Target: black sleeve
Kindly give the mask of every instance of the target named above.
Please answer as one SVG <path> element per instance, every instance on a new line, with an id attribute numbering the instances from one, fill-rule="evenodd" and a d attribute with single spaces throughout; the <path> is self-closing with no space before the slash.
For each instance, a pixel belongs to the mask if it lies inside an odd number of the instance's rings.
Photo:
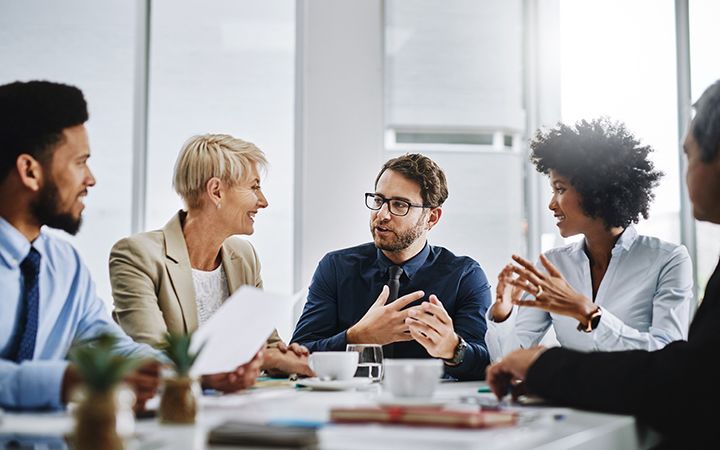
<path id="1" fill-rule="evenodd" d="M 707 427 L 714 427 L 716 409 L 720 396 L 713 385 L 718 373 L 717 354 L 720 349 L 720 339 L 716 338 L 694 343 L 679 341 L 653 352 L 639 350 L 607 353 L 584 353 L 558 348 L 550 349 L 540 356 L 530 369 L 526 378 L 527 386 L 530 391 L 554 403 L 580 408 L 614 413 L 631 414 L 666 435 L 696 431 L 707 432 Z"/>

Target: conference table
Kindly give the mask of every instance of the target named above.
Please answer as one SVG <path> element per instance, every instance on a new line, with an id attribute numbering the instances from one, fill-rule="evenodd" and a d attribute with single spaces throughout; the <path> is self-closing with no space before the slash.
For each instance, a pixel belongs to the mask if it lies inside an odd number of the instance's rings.
<path id="1" fill-rule="evenodd" d="M 260 383 L 257 387 L 242 393 L 218 396 L 202 396 L 196 425 L 163 425 L 153 418 L 136 420 L 133 437 L 128 439 L 128 449 L 199 449 L 231 448 L 207 445 L 207 437 L 210 429 L 229 420 L 253 423 L 268 423 L 318 425 L 319 448 L 324 449 L 531 449 L 626 449 L 647 448 L 658 442 L 658 436 L 650 430 L 638 425 L 633 417 L 589 412 L 549 406 L 530 406 L 508 405 L 502 407 L 518 412 L 518 422 L 515 426 L 481 429 L 466 429 L 370 424 L 329 424 L 330 408 L 373 406 L 390 395 L 381 384 L 374 384 L 357 390 L 335 391 L 315 391 L 274 380 Z M 14 440 L 28 446 L 15 447 L 43 449 L 65 448 L 60 437 L 73 431 L 73 418 L 69 412 L 41 413 L 17 413 L 5 411 L 0 418 L 0 442 L 6 445 Z M 446 408 L 475 409 L 495 401 L 483 382 L 444 382 L 439 385 L 433 400 Z"/>

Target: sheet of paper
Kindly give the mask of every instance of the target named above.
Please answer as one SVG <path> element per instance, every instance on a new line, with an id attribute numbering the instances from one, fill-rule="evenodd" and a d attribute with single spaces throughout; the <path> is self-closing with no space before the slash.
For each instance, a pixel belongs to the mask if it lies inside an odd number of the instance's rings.
<path id="1" fill-rule="evenodd" d="M 278 317 L 286 315 L 291 306 L 292 296 L 269 293 L 250 286 L 242 286 L 194 333 L 190 349 L 195 352 L 203 343 L 205 344 L 190 373 L 195 376 L 205 374 L 228 372 L 249 361 L 263 345 L 274 329 Z"/>

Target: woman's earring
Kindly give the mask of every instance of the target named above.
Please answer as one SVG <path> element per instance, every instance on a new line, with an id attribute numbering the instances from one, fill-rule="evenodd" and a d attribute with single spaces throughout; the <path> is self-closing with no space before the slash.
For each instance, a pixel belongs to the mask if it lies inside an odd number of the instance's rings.
<path id="1" fill-rule="evenodd" d="M 221 203 L 219 202 L 216 204 L 216 208 L 219 209 L 221 208 Z"/>

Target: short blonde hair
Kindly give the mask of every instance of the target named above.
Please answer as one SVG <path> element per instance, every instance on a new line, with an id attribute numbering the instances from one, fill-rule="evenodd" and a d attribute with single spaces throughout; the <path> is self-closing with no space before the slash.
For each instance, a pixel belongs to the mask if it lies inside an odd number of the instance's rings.
<path id="1" fill-rule="evenodd" d="M 189 207 L 196 207 L 200 205 L 207 181 L 214 177 L 218 178 L 229 186 L 233 186 L 245 180 L 251 172 L 253 166 L 257 166 L 258 170 L 265 169 L 268 164 L 264 153 L 252 143 L 224 134 L 207 134 L 194 136 L 187 140 L 181 150 L 175 165 L 173 183 L 173 187 Z"/>

